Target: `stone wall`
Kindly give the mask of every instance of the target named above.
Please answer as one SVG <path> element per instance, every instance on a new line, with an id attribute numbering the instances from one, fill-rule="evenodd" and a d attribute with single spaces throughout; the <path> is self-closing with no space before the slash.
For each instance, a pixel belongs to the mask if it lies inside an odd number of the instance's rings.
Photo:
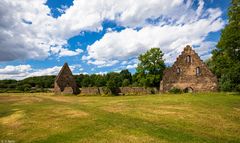
<path id="1" fill-rule="evenodd" d="M 151 88 L 137 87 L 121 87 L 119 88 L 120 94 L 153 94 L 158 93 L 158 90 L 155 88 Z"/>
<path id="2" fill-rule="evenodd" d="M 117 93 L 120 95 L 139 94 L 154 94 L 158 93 L 158 90 L 156 88 L 152 88 L 136 87 L 121 87 L 117 89 Z M 80 94 L 83 95 L 102 95 L 104 94 L 103 89 L 102 87 L 83 87 L 85 88 L 80 88 Z"/>
<path id="3" fill-rule="evenodd" d="M 99 95 L 100 93 L 99 88 L 97 87 L 83 87 L 85 88 L 80 88 L 80 94 L 85 95 Z"/>
<path id="4" fill-rule="evenodd" d="M 164 73 L 163 79 L 160 84 L 160 89 L 162 92 L 166 92 L 170 90 L 171 88 L 175 87 L 183 90 L 188 89 L 188 88 L 193 90 L 193 92 L 217 91 L 217 79 L 216 77 L 208 68 L 203 62 L 194 50 L 189 46 L 187 46 L 182 53 L 177 59 L 175 63 L 174 63 L 172 67 L 165 70 Z M 199 74 L 197 74 L 197 68 L 201 69 L 200 70 Z"/>

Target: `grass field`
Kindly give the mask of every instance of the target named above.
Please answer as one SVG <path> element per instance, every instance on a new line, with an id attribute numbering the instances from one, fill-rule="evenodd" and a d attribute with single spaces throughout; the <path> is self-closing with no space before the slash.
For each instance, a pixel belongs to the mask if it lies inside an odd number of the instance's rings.
<path id="1" fill-rule="evenodd" d="M 240 142 L 240 95 L 231 95 L 225 93 L 166 95 L 130 96 L 104 97 L 87 97 L 65 96 L 54 96 L 48 93 L 20 94 L 9 94 L 0 94 L 0 143 L 5 141 L 18 143 L 19 142 L 57 142 L 72 143 L 83 142 L 96 142 L 103 143 L 108 142 L 119 143 L 134 142 L 138 143 L 145 142 L 202 142 L 214 142 L 218 143 L 235 142 Z"/>

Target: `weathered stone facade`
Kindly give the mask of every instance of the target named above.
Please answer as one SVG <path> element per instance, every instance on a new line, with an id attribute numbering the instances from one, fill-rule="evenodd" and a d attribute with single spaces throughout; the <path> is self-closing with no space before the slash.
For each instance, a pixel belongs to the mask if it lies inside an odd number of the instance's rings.
<path id="1" fill-rule="evenodd" d="M 139 94 L 154 94 L 158 93 L 158 90 L 155 88 L 151 88 L 137 87 L 120 87 L 119 89 L 120 93 L 125 95 L 132 94 L 134 95 Z"/>
<path id="2" fill-rule="evenodd" d="M 133 95 L 140 94 L 138 95 L 145 94 L 153 94 L 158 93 L 158 90 L 156 88 L 152 88 L 136 87 L 119 87 L 117 90 L 117 94 L 122 95 L 126 95 L 135 94 Z M 79 90 L 81 91 L 80 94 L 83 95 L 104 95 L 105 93 L 103 91 L 103 87 L 84 87 Z"/>
<path id="3" fill-rule="evenodd" d="M 55 94 L 78 94 L 79 92 L 79 88 L 78 88 L 75 80 L 69 67 L 67 63 L 65 63 L 59 73 L 55 80 L 54 86 L 54 90 Z"/>
<path id="4" fill-rule="evenodd" d="M 173 87 L 181 89 L 186 91 L 187 92 L 200 92 L 213 91 L 217 91 L 217 79 L 216 77 L 208 68 L 203 62 L 198 55 L 190 46 L 186 46 L 181 54 L 171 68 L 167 68 L 164 72 L 163 80 L 161 81 L 160 86 L 160 91 L 162 92 L 166 92 L 173 88 Z"/>
<path id="5" fill-rule="evenodd" d="M 85 95 L 99 95 L 100 93 L 99 88 L 97 87 L 84 87 L 80 89 L 80 94 Z"/>

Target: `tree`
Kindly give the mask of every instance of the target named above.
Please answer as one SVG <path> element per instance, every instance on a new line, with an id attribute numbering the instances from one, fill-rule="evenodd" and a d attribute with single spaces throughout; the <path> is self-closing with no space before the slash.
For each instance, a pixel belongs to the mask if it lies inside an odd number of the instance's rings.
<path id="1" fill-rule="evenodd" d="M 106 78 L 105 75 L 96 75 L 95 80 L 94 78 L 96 88 L 97 87 L 101 87 L 105 86 L 107 81 L 106 82 Z"/>
<path id="2" fill-rule="evenodd" d="M 82 80 L 82 84 L 81 82 L 82 87 L 92 87 L 93 86 L 91 78 L 89 75 L 85 75 L 83 79 Z"/>
<path id="3" fill-rule="evenodd" d="M 136 79 L 140 85 L 154 87 L 159 87 L 161 79 L 162 79 L 164 68 L 165 70 L 165 63 L 164 65 L 163 55 L 162 51 L 158 48 L 153 48 L 146 52 L 147 53 L 142 54 L 138 57 L 139 63 L 136 69 Z"/>
<path id="4" fill-rule="evenodd" d="M 107 81 L 111 81 L 112 84 L 113 82 L 116 87 L 120 87 L 122 84 L 122 80 L 120 74 L 115 72 L 111 72 L 107 74 Z"/>
<path id="5" fill-rule="evenodd" d="M 117 90 L 118 86 L 117 87 L 116 81 L 115 81 L 112 79 L 108 80 L 108 81 L 106 85 L 107 89 L 111 91 L 111 95 L 112 94 L 116 95 L 117 94 Z M 109 94 L 109 93 L 108 92 L 108 94 Z"/>
<path id="6" fill-rule="evenodd" d="M 130 80 L 128 79 L 124 79 L 122 83 L 122 87 L 126 87 L 130 85 Z"/>
<path id="7" fill-rule="evenodd" d="M 217 76 L 219 79 L 220 89 L 226 91 L 240 91 L 240 73 L 239 75 L 240 67 L 240 15 L 240 0 L 232 0 L 231 5 L 228 12 L 229 22 L 226 26 L 222 31 L 220 40 L 217 45 L 217 49 L 212 52 L 213 55 L 212 60 L 211 66 L 213 71 Z"/>
<path id="8" fill-rule="evenodd" d="M 122 82 L 122 86 L 127 86 L 131 84 L 132 80 L 132 76 L 130 72 L 128 71 L 130 70 L 124 69 L 126 70 L 122 70 L 120 73 L 120 77 Z"/>
<path id="9" fill-rule="evenodd" d="M 131 80 L 132 76 L 128 69 L 124 69 L 126 70 L 122 70 L 120 73 L 120 75 L 122 79 L 127 79 Z"/>
<path id="10" fill-rule="evenodd" d="M 78 87 L 82 87 L 82 81 L 85 75 L 84 74 L 80 74 L 80 75 L 75 76 L 76 82 Z"/>

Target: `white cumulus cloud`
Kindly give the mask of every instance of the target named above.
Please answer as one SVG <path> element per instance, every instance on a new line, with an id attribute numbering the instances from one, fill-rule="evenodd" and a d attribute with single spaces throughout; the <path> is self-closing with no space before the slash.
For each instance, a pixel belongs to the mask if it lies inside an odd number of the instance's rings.
<path id="1" fill-rule="evenodd" d="M 215 44 L 214 42 L 208 41 L 206 39 L 210 32 L 216 32 L 220 30 L 224 27 L 224 22 L 221 18 L 221 9 L 208 9 L 203 12 L 203 1 L 200 1 L 199 6 L 197 10 L 196 15 L 203 14 L 203 19 L 200 15 L 198 20 L 194 21 L 185 22 L 184 24 L 180 24 L 176 23 L 168 25 L 151 25 L 145 26 L 139 30 L 131 28 L 127 28 L 119 32 L 110 32 L 105 34 L 102 39 L 98 40 L 93 44 L 88 47 L 88 56 L 83 57 L 83 61 L 84 60 L 92 61 L 89 63 L 101 66 L 103 66 L 110 61 L 124 61 L 136 57 L 140 54 L 154 47 L 158 47 L 165 53 L 164 57 L 167 63 L 173 63 L 177 56 L 183 49 L 187 45 L 192 45 L 197 51 L 200 55 L 204 55 L 206 58 L 206 54 L 210 55 L 211 50 L 214 48 Z"/>
<path id="2" fill-rule="evenodd" d="M 72 6 L 68 7 L 61 7 L 62 15 L 56 18 L 51 16 L 50 8 L 45 4 L 48 0 L 1 0 L 0 3 L 0 61 L 6 61 L 20 59 L 43 59 L 52 54 L 56 54 L 60 57 L 67 56 L 75 56 L 83 52 L 80 48 L 73 50 L 66 48 L 67 40 L 74 36 L 78 35 L 83 31 L 102 31 L 102 22 L 105 20 L 113 20 L 119 25 L 125 27 L 125 30 L 118 32 L 110 30 L 105 34 L 103 38 L 91 45 L 89 45 L 87 51 L 89 53 L 82 58 L 90 64 L 98 65 L 100 67 L 107 66 L 111 66 L 130 59 L 134 58 L 152 47 L 159 47 L 164 51 L 167 62 L 172 62 L 172 60 L 182 49 L 187 44 L 193 45 L 197 47 L 204 45 L 206 38 L 209 33 L 218 31 L 223 28 L 224 23 L 221 18 L 221 10 L 217 8 L 211 8 L 205 9 L 203 0 L 197 0 L 198 7 L 194 9 L 192 5 L 196 1 L 188 0 L 120 0 L 74 0 Z"/>
<path id="3" fill-rule="evenodd" d="M 7 65 L 7 66 L 0 68 L 0 80 L 5 79 L 15 79 L 19 80 L 30 77 L 38 76 L 53 75 L 57 75 L 62 67 L 61 66 L 57 66 L 41 69 L 32 68 L 32 66 L 30 65 L 19 65 L 15 66 L 11 65 Z M 81 71 L 84 69 L 80 67 L 82 66 L 80 65 L 71 65 L 70 68 L 72 71 L 77 70 Z"/>

